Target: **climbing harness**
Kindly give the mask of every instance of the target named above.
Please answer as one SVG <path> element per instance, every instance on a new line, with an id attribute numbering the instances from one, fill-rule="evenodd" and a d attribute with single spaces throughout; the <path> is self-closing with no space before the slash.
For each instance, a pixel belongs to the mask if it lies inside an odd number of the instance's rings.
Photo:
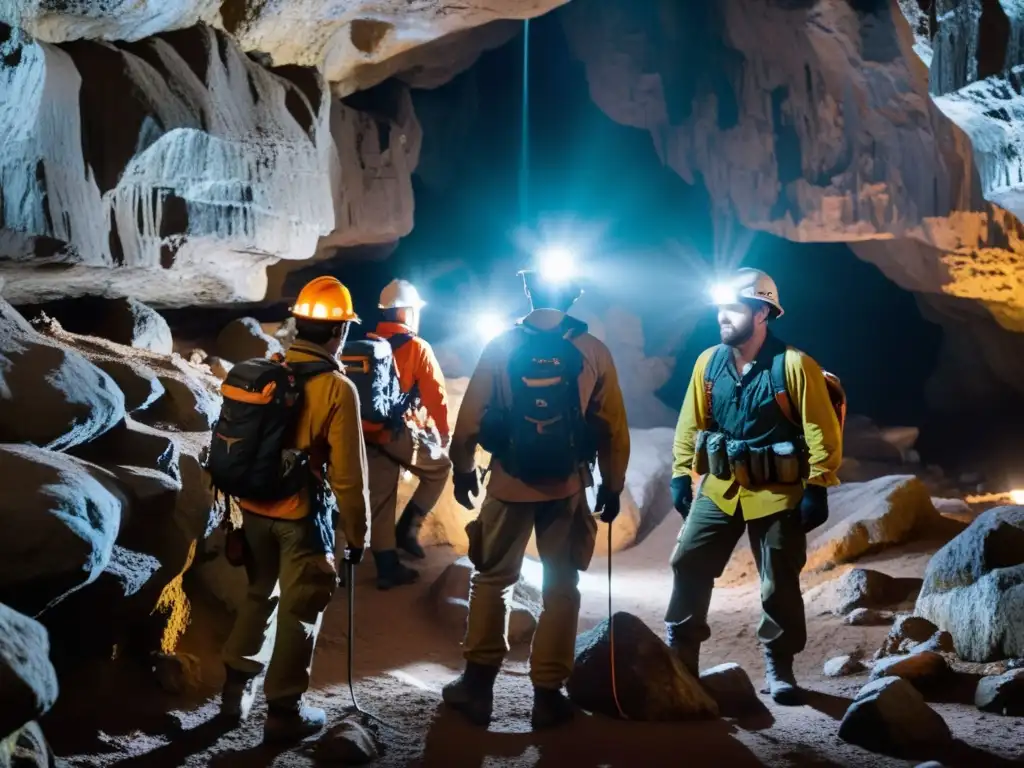
<path id="1" fill-rule="evenodd" d="M 629 718 L 624 712 L 618 697 L 617 688 L 615 654 L 614 625 L 612 603 L 612 524 L 608 523 L 608 569 L 607 573 L 608 589 L 608 603 L 611 679 L 613 699 L 618 713 L 622 719 L 628 720 Z"/>
<path id="2" fill-rule="evenodd" d="M 409 735 L 392 725 L 382 718 L 363 709 L 359 704 L 355 695 L 353 679 L 354 615 L 354 596 L 355 592 L 354 577 L 354 566 L 350 563 L 345 563 L 348 605 L 347 670 L 349 691 L 353 710 L 365 718 L 369 718 L 402 735 Z"/>

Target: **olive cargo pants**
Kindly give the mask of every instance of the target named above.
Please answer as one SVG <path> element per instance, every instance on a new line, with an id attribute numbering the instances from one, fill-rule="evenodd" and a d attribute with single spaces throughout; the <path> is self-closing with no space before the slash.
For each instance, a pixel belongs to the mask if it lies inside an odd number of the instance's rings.
<path id="1" fill-rule="evenodd" d="M 452 466 L 451 461 L 433 434 L 413 428 L 406 428 L 396 435 L 392 441 L 380 444 L 367 442 L 367 461 L 368 483 L 371 511 L 371 548 L 375 553 L 396 549 L 396 509 L 400 476 L 403 469 L 409 470 L 418 480 L 418 486 L 410 501 L 425 513 L 429 513 L 437 503 L 446 485 Z"/>
<path id="2" fill-rule="evenodd" d="M 806 625 L 799 575 L 806 562 L 806 539 L 798 514 L 789 511 L 750 521 L 744 521 L 740 508 L 733 517 L 721 511 L 713 501 L 702 495 L 694 503 L 679 535 L 671 560 L 674 578 L 673 589 L 665 619 L 669 643 L 694 647 L 709 639 L 711 633 L 707 621 L 714 580 L 722 574 L 745 527 L 760 575 L 762 616 L 757 632 L 758 639 L 770 653 L 782 657 L 790 657 L 802 651 L 806 642 Z"/>
<path id="3" fill-rule="evenodd" d="M 325 554 L 310 532 L 313 523 L 310 518 L 299 520 L 278 520 L 245 511 L 243 529 L 249 550 L 249 562 L 246 566 L 249 585 L 246 597 L 238 611 L 232 631 L 224 647 L 223 658 L 228 667 L 251 676 L 267 672 L 264 687 L 267 700 L 284 706 L 292 706 L 308 688 L 315 645 L 323 614 L 337 587 L 337 576 L 332 555 Z M 270 646 L 272 653 L 268 667 L 265 661 Z"/>
<path id="4" fill-rule="evenodd" d="M 467 526 L 470 542 L 470 558 L 476 568 L 471 577 L 469 616 L 464 644 L 464 656 L 467 661 L 490 666 L 499 666 L 508 650 L 508 627 L 513 591 L 519 578 L 525 553 L 532 531 L 536 528 L 538 551 L 543 565 L 542 610 L 533 640 L 530 661 L 530 676 L 534 685 L 541 688 L 559 689 L 567 679 L 573 667 L 580 601 L 578 586 L 579 572 L 589 566 L 596 540 L 597 523 L 592 516 L 584 492 L 565 499 L 532 503 L 504 502 L 489 496 L 485 499 L 478 518 Z"/>

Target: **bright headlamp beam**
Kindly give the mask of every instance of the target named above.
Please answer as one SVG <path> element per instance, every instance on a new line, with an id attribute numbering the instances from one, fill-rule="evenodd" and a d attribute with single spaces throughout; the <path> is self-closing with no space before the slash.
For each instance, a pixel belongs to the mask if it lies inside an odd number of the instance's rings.
<path id="1" fill-rule="evenodd" d="M 728 284 L 720 283 L 712 286 L 709 291 L 710 296 L 713 304 L 720 306 L 735 304 L 738 297 L 735 288 Z"/>
<path id="2" fill-rule="evenodd" d="M 576 273 L 576 262 L 574 253 L 565 247 L 548 247 L 537 253 L 538 272 L 543 279 L 549 282 L 565 282 L 572 279 Z"/>
<path id="3" fill-rule="evenodd" d="M 491 312 L 486 312 L 478 315 L 475 322 L 475 326 L 478 336 L 486 343 L 488 343 L 509 328 L 508 322 L 499 314 Z"/>

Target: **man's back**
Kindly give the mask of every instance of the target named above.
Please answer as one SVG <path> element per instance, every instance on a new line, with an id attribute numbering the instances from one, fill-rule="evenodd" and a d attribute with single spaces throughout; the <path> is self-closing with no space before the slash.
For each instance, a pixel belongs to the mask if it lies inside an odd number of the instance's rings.
<path id="1" fill-rule="evenodd" d="M 430 344 L 403 324 L 394 322 L 380 322 L 374 333 L 384 339 L 407 335 L 412 337 L 395 347 L 394 358 L 398 371 L 401 390 L 404 394 L 415 390 L 426 413 L 426 419 L 418 418 L 418 413 L 412 412 L 409 417 L 415 425 L 425 429 L 435 425 L 441 435 L 445 436 L 449 433 L 448 399 L 442 371 Z"/>

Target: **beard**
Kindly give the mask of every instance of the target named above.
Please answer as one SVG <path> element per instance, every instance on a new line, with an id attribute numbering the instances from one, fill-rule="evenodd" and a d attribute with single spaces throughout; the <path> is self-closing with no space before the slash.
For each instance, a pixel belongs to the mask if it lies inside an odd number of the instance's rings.
<path id="1" fill-rule="evenodd" d="M 748 323 L 743 326 L 739 327 L 731 325 L 720 325 L 720 338 L 722 343 L 732 347 L 738 347 L 750 340 L 753 335 L 754 327 L 752 323 Z"/>

